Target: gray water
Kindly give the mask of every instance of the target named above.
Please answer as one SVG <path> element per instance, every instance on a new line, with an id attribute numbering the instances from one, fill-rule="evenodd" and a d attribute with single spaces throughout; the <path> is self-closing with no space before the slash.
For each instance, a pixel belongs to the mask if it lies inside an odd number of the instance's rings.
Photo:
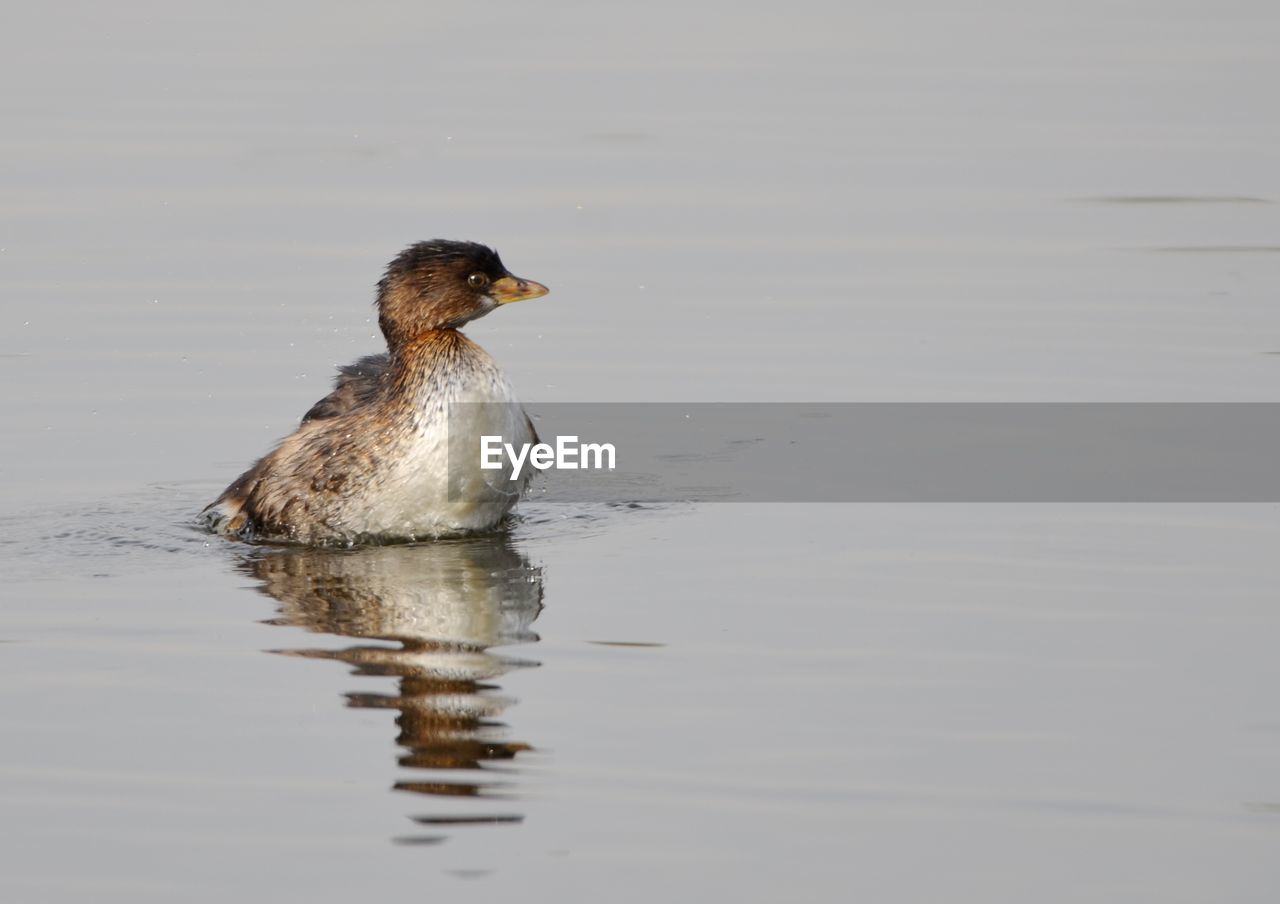
<path id="1" fill-rule="evenodd" d="M 405 243 L 437 235 L 492 243 L 513 271 L 553 287 L 548 298 L 500 311 L 470 329 L 530 401 L 1280 401 L 1280 121 L 1273 115 L 1278 14 L 1270 3 L 1084 3 L 1073 5 L 647 3 L 629 10 L 585 4 L 67 4 L 9 10 L 0 33 L 0 487 L 0 801 L 0 895 L 7 901 L 522 899 L 536 900 L 1273 901 L 1280 885 L 1280 620 L 1275 607 L 1280 514 L 1273 505 L 527 505 L 508 535 L 453 543 L 329 553 L 232 545 L 194 530 L 192 515 L 324 393 L 334 366 L 379 348 L 369 303 L 381 267 Z"/>

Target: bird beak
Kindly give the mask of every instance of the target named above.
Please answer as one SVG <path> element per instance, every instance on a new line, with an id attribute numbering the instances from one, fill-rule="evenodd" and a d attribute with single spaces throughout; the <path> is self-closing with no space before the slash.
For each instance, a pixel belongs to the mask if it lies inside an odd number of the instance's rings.
<path id="1" fill-rule="evenodd" d="M 547 294 L 550 290 L 545 286 L 536 282 L 509 275 L 497 280 L 492 283 L 488 294 L 500 304 L 506 304 L 540 297 Z"/>

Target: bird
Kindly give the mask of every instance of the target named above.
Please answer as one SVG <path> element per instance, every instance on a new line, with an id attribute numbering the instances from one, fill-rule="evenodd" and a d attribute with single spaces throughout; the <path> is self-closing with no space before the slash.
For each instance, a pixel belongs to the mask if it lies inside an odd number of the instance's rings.
<path id="1" fill-rule="evenodd" d="M 410 245 L 390 262 L 377 286 L 375 306 L 387 350 L 340 368 L 332 391 L 306 412 L 297 429 L 234 481 L 202 513 L 206 527 L 223 536 L 244 541 L 312 546 L 350 546 L 439 539 L 498 529 L 529 484 L 528 470 L 514 480 L 510 463 L 481 469 L 480 436 L 500 436 L 514 447 L 537 442 L 536 430 L 495 360 L 459 328 L 503 305 L 547 295 L 547 286 L 510 274 L 494 249 L 474 242 L 436 239 Z"/>

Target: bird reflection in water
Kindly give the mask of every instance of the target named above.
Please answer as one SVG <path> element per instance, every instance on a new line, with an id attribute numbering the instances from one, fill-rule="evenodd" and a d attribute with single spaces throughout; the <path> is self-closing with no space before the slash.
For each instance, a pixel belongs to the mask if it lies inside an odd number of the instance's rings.
<path id="1" fill-rule="evenodd" d="M 413 545 L 352 549 L 259 549 L 242 564 L 247 573 L 262 582 L 261 591 L 277 600 L 281 615 L 270 623 L 304 628 L 311 631 L 396 644 L 364 643 L 339 649 L 274 650 L 284 655 L 341 661 L 353 667 L 353 675 L 397 677 L 397 694 L 359 692 L 346 695 L 349 707 L 397 710 L 398 743 L 404 750 L 399 765 L 422 773 L 395 783 L 395 789 L 440 798 L 480 798 L 462 808 L 412 817 L 416 823 L 434 827 L 522 821 L 521 815 L 486 810 L 484 800 L 501 799 L 504 783 L 491 779 L 497 761 L 508 761 L 533 748 L 524 742 L 508 740 L 500 717 L 515 701 L 502 695 L 492 681 L 510 670 L 539 664 L 490 652 L 494 647 L 538 641 L 530 627 L 542 609 L 543 575 L 502 536 Z M 443 835 L 397 838 L 400 843 L 429 843 L 443 839 Z"/>

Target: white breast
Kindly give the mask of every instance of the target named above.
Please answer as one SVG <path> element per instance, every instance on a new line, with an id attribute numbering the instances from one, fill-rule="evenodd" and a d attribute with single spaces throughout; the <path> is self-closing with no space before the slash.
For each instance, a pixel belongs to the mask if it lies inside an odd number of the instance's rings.
<path id="1" fill-rule="evenodd" d="M 412 538 L 435 537 L 491 529 L 510 511 L 529 482 L 528 468 L 513 482 L 509 463 L 496 470 L 480 469 L 480 436 L 497 434 L 510 444 L 533 443 L 534 435 L 513 390 L 493 361 L 484 355 L 461 373 L 451 373 L 446 381 L 431 381 L 421 390 L 415 429 L 409 437 L 397 439 L 393 465 L 376 492 L 367 496 L 361 511 L 353 511 L 346 527 L 356 533 Z"/>

